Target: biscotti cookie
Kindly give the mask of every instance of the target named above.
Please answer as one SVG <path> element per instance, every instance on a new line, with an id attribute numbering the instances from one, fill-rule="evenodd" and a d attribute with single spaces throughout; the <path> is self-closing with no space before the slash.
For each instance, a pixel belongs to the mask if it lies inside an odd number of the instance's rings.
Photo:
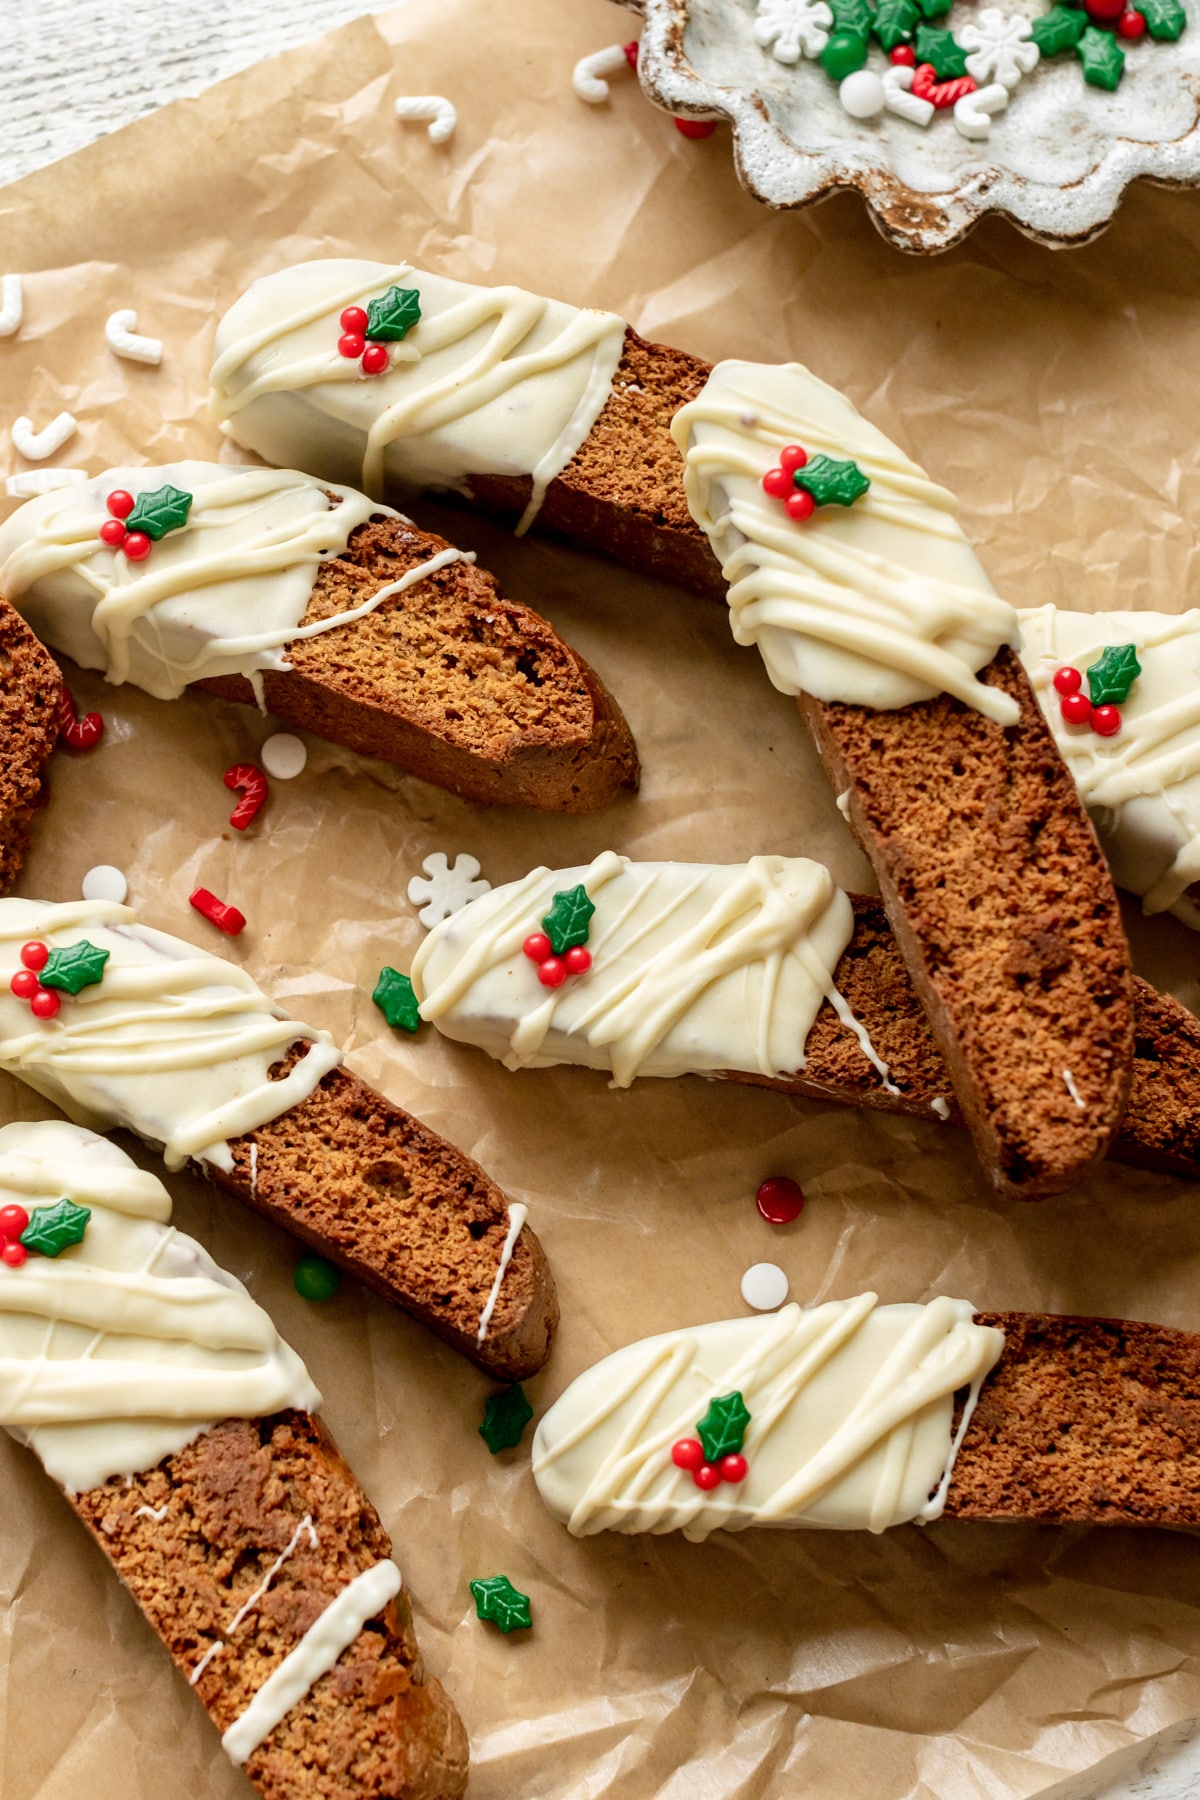
<path id="1" fill-rule="evenodd" d="M 954 501 L 838 394 L 797 365 L 705 364 L 623 337 L 613 316 L 569 311 L 511 289 L 474 289 L 401 266 L 334 261 L 286 270 L 255 283 L 220 322 L 212 377 L 214 410 L 237 440 L 273 461 L 298 461 L 322 475 L 350 457 L 367 484 L 447 482 L 471 497 L 518 477 L 507 497 L 544 524 L 655 574 L 666 570 L 710 593 L 718 566 L 738 642 L 758 645 L 774 685 L 799 696 L 849 820 L 875 867 L 884 901 L 945 1059 L 958 1101 L 994 1185 L 1026 1195 L 1065 1188 L 1111 1143 L 1129 1089 L 1132 1058 L 1131 974 L 1116 896 L 1087 819 L 1012 650 L 1020 640 L 1016 612 L 996 596 L 957 523 Z M 334 367 L 339 307 L 406 303 L 403 343 L 377 378 Z M 488 409 L 548 367 L 554 369 L 556 437 L 523 443 L 500 465 Z M 1095 1106 L 1029 1124 L 1024 1095 L 1062 1068 L 1087 1068 Z M 552 314 L 558 322 L 548 343 L 530 337 Z M 667 509 L 660 496 L 674 482 L 679 498 Z"/>
<path id="2" fill-rule="evenodd" d="M 478 1165 L 341 1067 L 341 1053 L 328 1034 L 283 1016 L 245 971 L 181 940 L 142 926 L 132 909 L 106 902 L 48 903 L 10 897 L 0 901 L 0 1067 L 31 1085 L 82 1124 L 103 1128 L 124 1126 L 160 1149 L 169 1169 L 190 1163 L 199 1173 L 356 1275 L 492 1375 L 517 1380 L 545 1362 L 558 1316 L 553 1277 L 522 1206 L 511 1203 Z M 14 976 L 32 997 L 11 991 Z M 49 1017 L 36 994 L 49 993 Z"/>
<path id="3" fill-rule="evenodd" d="M 638 782 L 637 752 L 623 715 L 594 673 L 536 613 L 503 597 L 474 559 L 349 487 L 327 486 L 296 472 L 185 462 L 156 468 L 120 469 L 28 501 L 0 527 L 0 588 L 44 639 L 85 666 L 171 699 L 193 683 L 230 699 L 260 704 L 277 717 L 361 753 L 390 761 L 469 800 L 566 812 L 593 811 Z"/>
<path id="4" fill-rule="evenodd" d="M 319 1791 L 323 1800 L 359 1800 L 367 1793 L 402 1800 L 452 1800 L 466 1788 L 467 1745 L 461 1722 L 437 1681 L 426 1678 L 389 1536 L 313 1411 L 321 1399 L 307 1371 L 242 1285 L 170 1224 L 171 1199 L 163 1185 L 102 1138 L 68 1123 L 48 1122 L 0 1129 L 0 1192 L 5 1253 L 0 1292 L 0 1423 L 36 1453 L 119 1574 L 221 1732 L 223 1746 L 263 1800 L 288 1800 Z"/>
<path id="5" fill-rule="evenodd" d="M 0 597 L 0 743 L 5 747 L 0 763 L 0 895 L 8 891 L 19 872 L 28 848 L 33 820 L 49 798 L 46 769 L 58 735 L 60 719 L 61 676 L 57 666 L 16 612 Z"/>
<path id="6" fill-rule="evenodd" d="M 880 1305 L 868 1294 L 804 1309 L 792 1302 L 771 1315 L 722 1321 L 662 1334 L 619 1349 L 577 1377 L 543 1417 L 535 1436 L 532 1467 L 542 1500 L 573 1533 L 681 1531 L 692 1540 L 754 1526 L 803 1526 L 880 1531 L 894 1524 L 945 1517 L 1197 1528 L 1200 1519 L 1200 1335 L 1133 1322 L 976 1311 L 964 1301 L 940 1298 L 923 1305 Z"/>

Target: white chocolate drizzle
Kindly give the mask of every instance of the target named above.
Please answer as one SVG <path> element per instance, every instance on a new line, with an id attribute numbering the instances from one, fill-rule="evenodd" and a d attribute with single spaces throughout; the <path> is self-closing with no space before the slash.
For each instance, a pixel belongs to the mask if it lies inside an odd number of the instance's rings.
<path id="1" fill-rule="evenodd" d="M 175 698 L 193 681 L 238 673 L 260 684 L 263 670 L 286 671 L 288 645 L 347 626 L 451 562 L 474 558 L 449 546 L 377 589 L 354 608 L 302 625 L 321 563 L 344 553 L 354 530 L 375 515 L 397 516 L 352 488 L 335 487 L 336 505 L 323 483 L 296 471 L 218 465 L 192 461 L 158 467 L 116 468 L 64 492 L 39 495 L 0 526 L 0 587 L 43 640 L 117 685 L 129 680 L 159 698 Z M 194 496 L 186 523 L 154 543 L 149 558 L 135 563 L 100 540 L 108 495 L 119 488 L 136 495 L 170 484 Z"/>
<path id="2" fill-rule="evenodd" d="M 637 1077 L 737 1071 L 778 1078 L 804 1069 L 804 1044 L 823 999 L 830 999 L 886 1083 L 887 1070 L 832 982 L 834 969 L 854 930 L 851 904 L 823 866 L 803 858 L 757 857 L 742 865 L 636 863 L 609 851 L 585 867 L 556 871 L 543 868 L 475 899 L 435 927 L 418 950 L 410 973 L 423 1016 L 452 1038 L 477 1045 L 513 1068 L 570 1063 L 612 1072 L 615 1086 L 627 1086 Z M 543 988 L 521 946 L 549 910 L 555 893 L 582 885 L 597 909 L 590 922 L 591 969 L 556 989 Z"/>
<path id="3" fill-rule="evenodd" d="M 0 1065 L 58 1104 L 78 1123 L 101 1129 L 122 1124 L 162 1148 L 169 1169 L 196 1157 L 227 1171 L 234 1166 L 228 1140 L 247 1134 L 307 1098 L 342 1057 L 329 1034 L 285 1017 L 244 970 L 184 941 L 138 924 L 133 909 L 108 902 L 76 902 L 58 905 L 11 897 L 0 900 Z M 64 999 L 57 1017 L 42 1022 L 9 989 L 23 943 L 33 939 L 61 949 L 84 940 L 109 953 L 102 980 Z M 293 1044 L 305 1042 L 309 1049 L 281 1079 L 271 1080 L 268 1072 Z"/>
<path id="4" fill-rule="evenodd" d="M 720 362 L 700 395 L 676 415 L 671 430 L 685 458 L 685 487 L 691 515 L 707 535 L 727 581 L 733 636 L 740 645 L 756 644 L 777 690 L 887 710 L 948 693 L 1003 726 L 1015 723 L 1020 711 L 1011 696 L 976 679 L 1003 645 L 1018 643 L 1017 614 L 997 597 L 957 521 L 957 503 L 837 392 L 801 366 Z M 760 484 L 788 444 L 857 463 L 872 485 L 852 506 L 826 505 L 800 524 Z"/>
<path id="5" fill-rule="evenodd" d="M 522 1204 L 514 1203 L 508 1207 L 508 1226 L 497 1270 L 489 1295 L 482 1312 L 477 1333 L 477 1343 L 481 1344 L 485 1341 L 506 1274 L 520 1233 L 528 1215 L 528 1209 Z"/>
<path id="6" fill-rule="evenodd" d="M 368 1621 L 381 1612 L 399 1592 L 403 1582 L 395 1563 L 384 1561 L 361 1573 L 339 1593 L 291 1652 L 263 1683 L 243 1713 L 223 1735 L 222 1746 L 235 1765 L 242 1766 L 289 1712 L 338 1661 L 342 1654 L 353 1644 Z"/>
<path id="7" fill-rule="evenodd" d="M 105 1140 L 66 1122 L 10 1125 L 0 1130 L 0 1198 L 32 1210 L 65 1197 L 91 1211 L 82 1242 L 50 1258 L 33 1255 L 18 1269 L 0 1268 L 0 1424 L 33 1448 L 52 1477 L 71 1491 L 88 1490 L 115 1476 L 148 1470 L 224 1418 L 265 1416 L 288 1407 L 312 1411 L 321 1399 L 302 1364 L 243 1286 L 215 1264 L 202 1247 L 170 1226 L 171 1199 L 162 1183 Z M 166 1511 L 139 1510 L 159 1521 Z"/>
<path id="8" fill-rule="evenodd" d="M 332 259 L 297 265 L 258 280 L 235 302 L 218 327 L 211 379 L 213 412 L 236 441 L 274 464 L 297 464 L 322 477 L 359 483 L 377 496 L 392 482 L 407 488 L 463 487 L 470 474 L 532 478 L 532 494 L 518 530 L 525 530 L 536 515 L 547 487 L 574 457 L 602 410 L 623 350 L 625 323 L 614 314 L 575 308 L 510 287 L 483 288 L 418 271 L 411 266 Z M 422 316 L 402 340 L 388 344 L 390 367 L 374 377 L 337 351 L 342 310 L 382 295 L 393 286 L 418 290 Z"/>
<path id="9" fill-rule="evenodd" d="M 1189 926 L 1200 930 L 1200 909 L 1185 892 L 1200 876 L 1200 608 L 1173 615 L 1150 611 L 1075 612 L 1049 606 L 1021 611 L 1022 659 L 1082 799 L 1091 814 L 1118 885 L 1141 898 L 1145 913 L 1169 910 Z M 1119 734 L 1105 739 L 1086 725 L 1070 726 L 1062 718 L 1060 698 L 1052 686 L 1055 670 L 1069 663 L 1085 675 L 1107 647 L 1133 642 L 1142 671 L 1120 708 L 1122 723 Z"/>
<path id="10" fill-rule="evenodd" d="M 1003 1333 L 975 1324 L 970 1303 L 941 1297 L 923 1305 L 880 1305 L 871 1293 L 805 1310 L 793 1302 L 769 1317 L 729 1320 L 656 1336 L 620 1349 L 576 1378 L 540 1422 L 533 1445 L 533 1473 L 544 1503 L 577 1537 L 605 1530 L 660 1533 L 677 1530 L 697 1542 L 716 1529 L 793 1526 L 881 1531 L 898 1523 L 936 1519 L 943 1509 L 955 1458 L 985 1377 L 1002 1353 Z M 749 1467 L 744 1481 L 703 1492 L 670 1458 L 674 1442 L 694 1435 L 712 1400 L 737 1390 L 751 1414 L 741 1449 Z M 965 1390 L 966 1399 L 955 1429 L 954 1397 Z"/>

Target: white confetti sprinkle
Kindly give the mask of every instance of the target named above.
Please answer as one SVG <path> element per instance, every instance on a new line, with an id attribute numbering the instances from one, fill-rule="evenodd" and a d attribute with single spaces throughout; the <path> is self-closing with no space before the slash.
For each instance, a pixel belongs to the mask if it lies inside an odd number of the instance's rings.
<path id="1" fill-rule="evenodd" d="M 931 1102 L 931 1108 L 942 1122 L 947 1122 L 950 1117 L 950 1107 L 948 1101 L 943 1096 L 936 1096 Z"/>
<path id="2" fill-rule="evenodd" d="M 402 96 L 395 101 L 396 117 L 401 120 L 431 121 L 428 128 L 428 137 L 432 143 L 439 144 L 448 140 L 455 130 L 457 123 L 457 112 L 453 103 L 444 96 Z"/>
<path id="3" fill-rule="evenodd" d="M 839 86 L 839 96 L 842 106 L 849 116 L 857 120 L 868 120 L 877 117 L 884 109 L 887 96 L 880 76 L 869 69 L 860 69 L 845 77 Z"/>
<path id="4" fill-rule="evenodd" d="M 14 334 L 19 330 L 23 316 L 23 286 L 21 276 L 13 274 L 4 275 L 0 284 L 0 337 L 6 337 Z"/>
<path id="5" fill-rule="evenodd" d="M 55 453 L 77 431 L 77 421 L 68 411 L 62 411 L 40 432 L 35 432 L 31 418 L 22 415 L 12 425 L 11 436 L 14 447 L 23 458 L 32 461 L 41 461 Z"/>
<path id="6" fill-rule="evenodd" d="M 781 1306 L 787 1298 L 789 1286 L 788 1277 L 782 1268 L 770 1262 L 762 1262 L 753 1265 L 745 1271 L 741 1284 L 741 1293 L 744 1303 L 758 1311 L 772 1311 Z"/>
<path id="7" fill-rule="evenodd" d="M 270 776 L 281 780 L 294 778 L 304 770 L 307 760 L 307 749 L 302 740 L 290 733 L 277 733 L 263 743 L 260 754 L 261 763 Z"/>
<path id="8" fill-rule="evenodd" d="M 427 856 L 421 864 L 426 876 L 413 876 L 408 883 L 407 892 L 410 903 L 422 906 L 418 916 L 423 925 L 430 929 L 490 889 L 490 883 L 481 877 L 481 865 L 475 857 L 465 853 L 458 855 L 451 864 L 444 853 L 437 852 Z"/>
<path id="9" fill-rule="evenodd" d="M 87 480 L 87 472 L 83 469 L 67 467 L 56 467 L 44 470 L 29 470 L 7 477 L 5 483 L 5 496 L 13 498 L 29 498 L 79 483 Z"/>
<path id="10" fill-rule="evenodd" d="M 162 361 L 163 345 L 161 340 L 136 333 L 137 315 L 131 308 L 113 312 L 106 320 L 105 335 L 109 347 L 117 357 L 157 366 Z"/>
<path id="11" fill-rule="evenodd" d="M 89 901 L 105 901 L 121 904 L 125 901 L 128 891 L 128 882 L 123 872 L 115 865 L 101 864 L 88 870 L 82 881 L 82 897 Z"/>
<path id="12" fill-rule="evenodd" d="M 963 96 L 955 105 L 953 111 L 954 124 L 962 136 L 970 140 L 987 140 L 991 133 L 991 116 L 1004 110 L 1009 102 L 1009 91 L 1003 84 L 996 82 Z"/>

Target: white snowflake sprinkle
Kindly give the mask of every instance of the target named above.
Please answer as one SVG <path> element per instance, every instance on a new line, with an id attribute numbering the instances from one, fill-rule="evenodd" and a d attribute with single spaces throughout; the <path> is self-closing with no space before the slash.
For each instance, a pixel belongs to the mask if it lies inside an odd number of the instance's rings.
<path id="1" fill-rule="evenodd" d="M 772 54 L 781 63 L 795 64 L 804 55 L 815 59 L 825 49 L 834 15 L 826 0 L 758 0 L 754 36 L 761 46 L 772 49 Z"/>
<path id="2" fill-rule="evenodd" d="M 445 854 L 438 852 L 426 857 L 422 864 L 425 875 L 410 878 L 407 889 L 408 898 L 415 906 L 424 902 L 418 915 L 422 924 L 431 929 L 481 895 L 489 891 L 491 884 L 481 877 L 481 864 L 470 854 L 460 854 L 451 864 Z"/>
<path id="3" fill-rule="evenodd" d="M 978 14 L 977 19 L 961 27 L 958 33 L 958 42 L 970 53 L 966 58 L 966 70 L 980 86 L 998 82 L 1010 91 L 1016 87 L 1022 76 L 1031 72 L 1040 59 L 1040 50 L 1031 37 L 1031 22 L 1020 14 L 1006 14 L 996 7 L 986 7 Z"/>

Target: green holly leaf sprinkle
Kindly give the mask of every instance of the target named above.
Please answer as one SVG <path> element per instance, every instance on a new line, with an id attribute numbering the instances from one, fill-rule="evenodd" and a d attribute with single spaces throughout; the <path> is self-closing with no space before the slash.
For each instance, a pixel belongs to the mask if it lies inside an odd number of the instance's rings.
<path id="1" fill-rule="evenodd" d="M 1087 28 L 1087 14 L 1075 6 L 1056 4 L 1046 14 L 1032 21 L 1031 36 L 1043 58 L 1059 54 L 1076 46 Z"/>
<path id="2" fill-rule="evenodd" d="M 874 9 L 868 0 L 830 0 L 833 13 L 833 30 L 838 31 L 849 31 L 865 39 L 872 29 Z"/>
<path id="3" fill-rule="evenodd" d="M 741 1451 L 746 1427 L 750 1421 L 751 1415 L 740 1392 L 735 1391 L 712 1400 L 704 1417 L 697 1426 L 697 1433 L 700 1438 L 707 1463 L 716 1463 L 724 1456 Z"/>
<path id="4" fill-rule="evenodd" d="M 75 996 L 85 987 L 96 984 L 102 980 L 110 952 L 93 945 L 85 939 L 66 948 L 52 950 L 38 978 L 44 986 L 64 990 Z"/>
<path id="5" fill-rule="evenodd" d="M 493 1456 L 502 1450 L 513 1448 L 519 1443 L 526 1425 L 533 1418 L 533 1411 L 519 1382 L 498 1393 L 490 1395 L 486 1403 L 483 1420 L 478 1429 Z"/>
<path id="6" fill-rule="evenodd" d="M 853 460 L 841 461 L 820 453 L 812 457 L 802 469 L 797 469 L 793 477 L 794 485 L 809 492 L 818 506 L 828 504 L 851 505 L 869 490 L 870 482 Z"/>
<path id="7" fill-rule="evenodd" d="M 506 1576 L 500 1575 L 489 1578 L 474 1579 L 469 1583 L 479 1620 L 494 1622 L 505 1635 L 515 1630 L 530 1628 L 532 1623 L 529 1597 L 516 1590 Z"/>
<path id="8" fill-rule="evenodd" d="M 50 1258 L 56 1258 L 66 1247 L 82 1243 L 92 1212 L 65 1198 L 51 1205 L 35 1208 L 19 1241 L 26 1249 Z"/>
<path id="9" fill-rule="evenodd" d="M 938 80 L 943 81 L 963 76 L 966 72 L 966 50 L 958 44 L 950 30 L 922 23 L 916 28 L 915 49 L 918 63 L 932 63 Z"/>
<path id="10" fill-rule="evenodd" d="M 414 1034 L 422 1023 L 419 1008 L 411 979 L 388 965 L 381 970 L 372 995 L 373 1001 L 383 1014 L 389 1026 Z"/>
<path id="11" fill-rule="evenodd" d="M 950 0 L 917 0 L 919 10 L 925 18 L 932 19 L 944 14 L 949 10 Z"/>
<path id="12" fill-rule="evenodd" d="M 1148 32 L 1154 38 L 1161 41 L 1174 41 L 1180 36 L 1186 25 L 1186 12 L 1178 0 L 1143 0 L 1137 0 L 1136 9 L 1146 20 Z"/>
<path id="13" fill-rule="evenodd" d="M 141 532 L 156 542 L 172 531 L 181 528 L 187 521 L 193 502 L 193 495 L 168 484 L 161 488 L 140 494 L 133 509 L 124 522 L 129 532 Z"/>
<path id="14" fill-rule="evenodd" d="M 586 944 L 595 907 L 583 885 L 579 884 L 575 888 L 555 893 L 551 911 L 540 922 L 550 939 L 554 954 L 559 957 L 572 948 Z"/>
<path id="15" fill-rule="evenodd" d="M 1131 686 L 1142 672 L 1133 643 L 1106 648 L 1097 662 L 1089 666 L 1086 671 L 1091 701 L 1094 706 L 1113 703 L 1122 704 L 1127 700 Z"/>
<path id="16" fill-rule="evenodd" d="M 1112 91 L 1119 85 L 1124 69 L 1125 57 L 1113 34 L 1089 25 L 1083 33 L 1077 46 L 1085 80 L 1091 85 Z"/>
<path id="17" fill-rule="evenodd" d="M 921 14 L 913 0 L 883 0 L 875 15 L 873 26 L 874 34 L 884 49 L 890 52 L 899 44 L 909 42 Z"/>
<path id="18" fill-rule="evenodd" d="M 392 286 L 381 296 L 371 300 L 368 305 L 368 322 L 366 335 L 369 340 L 388 342 L 401 340 L 421 318 L 419 291 Z"/>

